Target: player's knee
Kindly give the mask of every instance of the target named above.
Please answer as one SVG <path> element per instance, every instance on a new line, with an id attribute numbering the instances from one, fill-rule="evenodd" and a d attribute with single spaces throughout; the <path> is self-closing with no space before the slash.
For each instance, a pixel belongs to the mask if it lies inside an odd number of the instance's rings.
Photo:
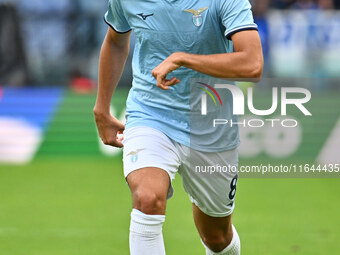
<path id="1" fill-rule="evenodd" d="M 165 197 L 163 198 L 162 196 L 151 190 L 144 189 L 139 189 L 134 193 L 133 197 L 134 201 L 133 200 L 134 206 L 135 208 L 146 214 L 164 214 L 166 202 L 166 198 Z"/>
<path id="2" fill-rule="evenodd" d="M 202 237 L 202 240 L 208 248 L 214 252 L 220 252 L 224 250 L 229 244 L 228 240 L 226 236 L 223 232 L 215 232 L 215 233 L 208 235 Z"/>

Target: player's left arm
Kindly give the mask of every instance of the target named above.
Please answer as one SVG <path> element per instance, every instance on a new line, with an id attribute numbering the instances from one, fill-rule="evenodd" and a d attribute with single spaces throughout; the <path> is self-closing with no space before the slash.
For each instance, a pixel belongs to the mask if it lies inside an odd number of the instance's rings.
<path id="1" fill-rule="evenodd" d="M 234 45 L 234 53 L 227 53 L 207 55 L 202 55 L 179 52 L 174 53 L 171 55 L 152 71 L 152 75 L 156 78 L 158 87 L 165 90 L 169 90 L 171 86 L 181 82 L 176 78 L 169 80 L 166 78 L 168 74 L 182 66 L 192 69 L 198 72 L 219 78 L 239 79 L 250 78 L 257 80 L 261 79 L 263 68 L 263 56 L 260 37 L 256 30 L 249 30 L 236 33 L 231 37 Z"/>

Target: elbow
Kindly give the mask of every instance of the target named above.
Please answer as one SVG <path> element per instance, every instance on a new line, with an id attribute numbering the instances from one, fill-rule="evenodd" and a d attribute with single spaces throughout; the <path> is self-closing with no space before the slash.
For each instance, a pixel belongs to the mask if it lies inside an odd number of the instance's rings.
<path id="1" fill-rule="evenodd" d="M 263 68 L 263 59 L 255 61 L 254 62 L 252 66 L 250 73 L 249 71 L 250 78 L 258 79 L 260 80 L 262 76 Z"/>
<path id="2" fill-rule="evenodd" d="M 262 75 L 263 71 L 263 60 L 258 60 L 253 63 L 248 73 L 248 78 L 250 78 L 256 80 L 257 82 L 261 80 Z"/>

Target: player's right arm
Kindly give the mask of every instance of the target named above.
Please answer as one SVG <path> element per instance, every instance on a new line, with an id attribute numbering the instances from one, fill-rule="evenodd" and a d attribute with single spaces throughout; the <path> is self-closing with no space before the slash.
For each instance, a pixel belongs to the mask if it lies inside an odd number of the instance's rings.
<path id="1" fill-rule="evenodd" d="M 122 74 L 129 51 L 130 32 L 124 33 L 117 33 L 111 28 L 109 28 L 101 48 L 99 68 L 99 75 L 97 97 L 96 103 L 94 107 L 94 115 L 99 134 L 104 144 L 119 147 L 123 147 L 122 141 L 118 137 L 117 135 L 122 133 L 124 129 L 124 124 L 111 115 L 110 108 L 111 99 L 113 95 Z"/>

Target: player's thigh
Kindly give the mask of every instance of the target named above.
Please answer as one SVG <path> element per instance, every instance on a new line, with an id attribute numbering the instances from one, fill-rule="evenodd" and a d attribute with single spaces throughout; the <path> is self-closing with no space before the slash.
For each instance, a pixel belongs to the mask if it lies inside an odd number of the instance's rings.
<path id="1" fill-rule="evenodd" d="M 171 183 L 170 178 L 168 174 L 165 170 L 159 168 L 149 167 L 145 168 L 139 169 L 130 173 L 126 178 L 132 194 L 133 203 L 133 207 L 145 213 L 150 214 L 164 214 L 165 212 L 167 195 Z"/>
<path id="2" fill-rule="evenodd" d="M 203 212 L 193 203 L 193 211 L 194 221 L 197 229 L 202 240 L 205 244 L 210 245 L 215 247 L 219 250 L 221 250 L 227 245 L 231 242 L 233 236 L 232 229 L 232 223 L 231 221 L 232 215 L 227 216 L 223 217 L 213 217 L 208 215 Z"/>
<path id="3" fill-rule="evenodd" d="M 158 214 L 163 213 L 165 209 L 166 199 L 171 197 L 173 193 L 173 189 L 171 186 L 171 182 L 175 177 L 180 161 L 177 151 L 173 143 L 165 134 L 158 130 L 148 127 L 136 127 L 124 130 L 124 148 L 123 153 L 124 173 L 132 193 L 134 208 L 148 214 Z"/>

